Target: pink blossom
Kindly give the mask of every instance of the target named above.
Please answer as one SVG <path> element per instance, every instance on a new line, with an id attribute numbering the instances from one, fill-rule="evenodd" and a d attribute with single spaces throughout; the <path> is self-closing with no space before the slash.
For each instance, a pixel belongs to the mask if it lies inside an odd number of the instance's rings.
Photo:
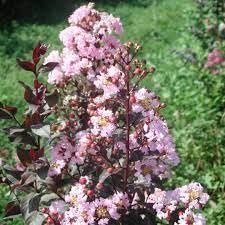
<path id="1" fill-rule="evenodd" d="M 96 116 L 92 116 L 91 119 L 90 119 L 93 126 L 93 127 L 91 130 L 93 134 L 102 136 L 103 137 L 108 137 L 112 136 L 116 128 L 114 122 L 111 120 L 115 117 L 111 110 L 107 110 L 104 108 L 100 109 L 98 109 L 96 113 L 97 114 Z"/>
<path id="2" fill-rule="evenodd" d="M 59 63 L 48 75 L 48 82 L 52 84 L 58 84 L 62 82 L 64 77 L 64 76 L 63 72 L 61 68 L 62 59 L 59 52 L 54 50 L 55 51 L 53 51 L 48 55 L 49 56 L 45 58 L 44 64 L 47 64 L 49 62 L 55 62 Z"/>
<path id="3" fill-rule="evenodd" d="M 90 14 L 93 9 L 91 8 L 93 8 L 93 4 L 91 3 L 90 3 L 86 6 L 87 5 L 83 6 L 82 6 L 76 10 L 74 12 L 69 18 L 69 20 L 68 18 L 69 23 L 76 25 L 84 19 Z"/>
<path id="4" fill-rule="evenodd" d="M 55 214 L 60 213 L 60 214 L 64 213 L 65 209 L 65 202 L 62 200 L 55 200 L 57 201 L 53 201 L 51 204 L 49 208 L 50 214 Z"/>
<path id="5" fill-rule="evenodd" d="M 174 225 L 205 225 L 206 223 L 206 221 L 203 215 L 201 214 L 196 214 L 193 212 L 188 210 L 184 210 L 186 211 L 180 215 L 179 218 L 178 222 L 175 222 Z"/>
<path id="6" fill-rule="evenodd" d="M 179 163 L 179 158 L 169 129 L 165 119 L 159 114 L 162 106 L 159 98 L 151 91 L 144 88 L 139 88 L 138 84 L 148 71 L 136 55 L 140 46 L 134 43 L 121 44 L 119 36 L 123 30 L 120 19 L 106 13 L 93 9 L 93 3 L 86 6 L 82 6 L 69 17 L 69 26 L 60 33 L 59 38 L 63 45 L 62 51 L 54 51 L 47 57 L 46 62 L 56 61 L 58 65 L 49 74 L 49 82 L 57 86 L 62 97 L 57 105 L 59 116 L 57 124 L 60 128 L 55 132 L 58 136 L 52 147 L 49 174 L 51 176 L 59 175 L 63 172 L 62 176 L 54 177 L 62 180 L 71 178 L 70 183 L 61 190 L 63 194 L 65 208 L 56 202 L 52 202 L 51 208 L 52 212 L 64 211 L 59 223 L 65 225 L 101 225 L 110 224 L 115 220 L 121 223 L 122 219 L 130 213 L 142 211 L 146 217 L 149 211 L 155 210 L 158 218 L 169 221 L 176 214 L 180 216 L 176 224 L 204 224 L 204 218 L 194 210 L 201 208 L 208 200 L 208 196 L 199 183 L 194 183 L 172 190 L 166 191 L 159 189 L 157 181 L 170 177 L 171 169 Z M 224 60 L 218 60 L 218 52 L 214 52 L 210 59 L 216 64 Z"/>
<path id="7" fill-rule="evenodd" d="M 119 70 L 120 69 L 114 66 L 112 66 L 106 71 L 105 75 L 104 73 L 102 73 L 96 77 L 98 78 L 94 81 L 95 86 L 99 89 L 103 89 L 104 93 L 103 95 L 103 99 L 108 99 L 114 96 L 123 88 L 124 88 L 125 83 L 124 82 L 124 76 L 123 72 Z"/>
<path id="8" fill-rule="evenodd" d="M 127 194 L 125 193 L 120 192 L 116 192 L 112 197 L 112 202 L 119 208 L 125 208 L 127 209 L 130 205 L 129 199 Z"/>
<path id="9" fill-rule="evenodd" d="M 84 186 L 78 183 L 73 186 L 72 187 L 68 195 L 65 196 L 65 201 L 70 203 L 75 206 L 79 205 L 80 204 L 85 203 L 87 199 L 87 195 L 84 192 Z"/>
<path id="10" fill-rule="evenodd" d="M 110 199 L 98 198 L 100 199 L 96 199 L 93 203 L 95 208 L 95 214 L 98 219 L 98 223 L 99 225 L 103 225 L 108 224 L 109 219 L 111 218 L 115 220 L 118 220 L 120 218 L 120 214 L 117 211 L 117 207 Z"/>
<path id="11" fill-rule="evenodd" d="M 136 171 L 135 175 L 138 179 L 138 180 L 142 179 L 143 180 L 147 183 L 149 184 L 151 181 L 152 176 L 157 175 L 158 175 L 159 172 L 157 162 L 155 159 L 149 157 L 148 159 L 147 157 L 140 161 L 136 161 L 134 167 Z"/>
<path id="12" fill-rule="evenodd" d="M 140 112 L 144 115 L 146 114 L 146 111 L 150 111 L 152 109 L 156 109 L 158 108 L 160 104 L 157 98 L 153 92 L 148 91 L 144 88 L 142 88 L 140 89 L 134 93 L 135 100 L 136 100 L 134 104 L 132 106 L 132 110 L 137 113 L 141 113 Z"/>
<path id="13" fill-rule="evenodd" d="M 52 159 L 54 160 L 58 160 L 63 159 L 67 162 L 71 162 L 79 164 L 81 164 L 84 162 L 85 150 L 85 149 L 80 149 L 78 144 L 76 147 L 72 145 L 69 141 L 67 137 L 63 136 L 65 137 L 61 137 L 61 138 L 55 146 L 53 147 L 52 152 Z"/>
<path id="14" fill-rule="evenodd" d="M 208 194 L 204 193 L 203 191 L 203 187 L 198 183 L 191 183 L 189 184 L 184 186 L 178 189 L 179 190 L 180 200 L 184 203 L 189 205 L 189 208 L 200 208 L 201 206 L 206 204 L 209 198 Z"/>
<path id="15" fill-rule="evenodd" d="M 51 162 L 51 163 L 48 173 L 49 176 L 55 176 L 61 174 L 62 169 L 64 168 L 66 164 L 64 160 L 58 160 Z"/>
<path id="16" fill-rule="evenodd" d="M 205 63 L 206 68 L 213 67 L 215 65 L 222 64 L 220 63 L 224 62 L 224 58 L 222 53 L 221 50 L 217 49 L 214 49 L 213 51 L 208 54 L 208 56 L 206 64 Z"/>

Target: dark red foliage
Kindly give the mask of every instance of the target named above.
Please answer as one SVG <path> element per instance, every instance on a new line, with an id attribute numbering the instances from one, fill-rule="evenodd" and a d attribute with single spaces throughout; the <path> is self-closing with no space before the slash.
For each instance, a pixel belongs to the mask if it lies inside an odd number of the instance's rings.
<path id="1" fill-rule="evenodd" d="M 16 202 L 12 201 L 13 202 L 10 202 L 6 205 L 5 210 L 5 215 L 6 217 L 16 215 L 21 213 L 20 208 L 20 207 Z"/>
<path id="2" fill-rule="evenodd" d="M 20 67 L 27 71 L 35 72 L 35 64 L 33 62 L 27 61 L 23 61 L 19 59 L 17 59 L 17 62 Z"/>
<path id="3" fill-rule="evenodd" d="M 40 42 L 39 42 L 35 48 L 34 48 L 33 52 L 33 56 L 32 59 L 33 57 L 33 61 L 36 65 L 40 60 L 42 55 L 43 56 L 47 51 L 47 46 L 44 44 Z"/>
<path id="4" fill-rule="evenodd" d="M 49 72 L 53 70 L 58 64 L 57 62 L 49 62 L 49 63 L 41 65 L 41 67 L 39 69 L 40 71 L 45 72 Z"/>

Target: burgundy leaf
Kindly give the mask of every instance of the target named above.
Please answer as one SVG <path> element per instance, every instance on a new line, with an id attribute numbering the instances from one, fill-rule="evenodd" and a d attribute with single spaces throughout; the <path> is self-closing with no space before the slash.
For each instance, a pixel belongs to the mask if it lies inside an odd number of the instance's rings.
<path id="1" fill-rule="evenodd" d="M 40 41 L 34 49 L 33 51 L 33 55 L 32 59 L 33 57 L 33 62 L 36 64 L 39 62 L 40 58 L 39 50 L 41 45 Z"/>
<path id="2" fill-rule="evenodd" d="M 30 71 L 35 72 L 35 64 L 29 61 L 23 61 L 19 59 L 17 59 L 17 62 L 20 67 L 27 71 Z"/>
<path id="3" fill-rule="evenodd" d="M 35 95 L 34 94 L 32 89 L 30 88 L 32 87 L 30 87 L 23 82 L 21 81 L 18 82 L 23 86 L 25 90 L 24 94 L 24 98 L 28 103 L 36 105 L 38 104 L 38 102 Z"/>
<path id="4" fill-rule="evenodd" d="M 44 64 L 40 66 L 39 71 L 44 72 L 50 72 L 57 66 L 58 66 L 59 63 L 57 62 L 49 62 L 46 64 Z"/>
<path id="5" fill-rule="evenodd" d="M 13 117 L 17 112 L 17 108 L 12 106 L 6 106 L 8 105 L 3 106 L 1 103 L 0 108 L 0 119 L 9 119 Z"/>
<path id="6" fill-rule="evenodd" d="M 42 121 L 42 119 L 39 113 L 35 113 L 31 115 L 26 115 L 25 120 L 23 124 L 24 127 L 29 128 L 33 125 L 36 125 L 41 123 Z"/>
<path id="7" fill-rule="evenodd" d="M 4 165 L 4 170 L 6 173 L 6 177 L 11 183 L 15 183 L 19 181 L 21 178 L 21 176 L 23 172 L 19 171 L 14 168 L 11 167 L 7 165 Z"/>
<path id="8" fill-rule="evenodd" d="M 45 99 L 47 103 L 49 106 L 49 107 L 53 107 L 54 106 L 58 103 L 59 97 L 59 93 L 56 89 L 53 93 L 47 96 L 46 97 Z"/>
<path id="9" fill-rule="evenodd" d="M 11 113 L 4 109 L 5 108 L 0 108 L 0 119 L 11 119 L 12 117 Z"/>
<path id="10" fill-rule="evenodd" d="M 42 167 L 36 170 L 37 174 L 41 179 L 45 180 L 45 178 L 46 178 L 48 174 L 49 166 L 42 166 Z"/>
<path id="11" fill-rule="evenodd" d="M 15 115 L 17 112 L 17 108 L 13 106 L 10 106 L 6 105 L 5 104 L 4 109 L 9 112 L 13 115 Z"/>
<path id="12" fill-rule="evenodd" d="M 32 161 L 29 154 L 29 151 L 19 148 L 17 148 L 17 155 L 22 164 L 26 167 L 27 165 L 32 163 Z"/>
<path id="13" fill-rule="evenodd" d="M 32 161 L 36 161 L 37 160 L 41 157 L 43 157 L 44 153 L 44 149 L 43 148 L 39 150 L 36 150 L 31 148 L 29 151 L 29 156 Z"/>
<path id="14" fill-rule="evenodd" d="M 31 134 L 27 132 L 24 128 L 20 128 L 13 126 L 14 127 L 3 128 L 4 132 L 8 135 L 9 140 L 12 142 L 26 144 L 33 145 L 31 146 L 36 145 L 36 142 L 33 136 L 31 136 Z"/>
<path id="15" fill-rule="evenodd" d="M 45 54 L 47 51 L 47 46 L 44 44 L 40 42 L 39 42 L 35 48 L 34 47 L 33 54 L 33 61 L 36 65 L 40 60 L 41 56 Z"/>
<path id="16" fill-rule="evenodd" d="M 32 172 L 24 172 L 24 173 L 21 178 L 21 185 L 24 186 L 28 185 L 32 183 L 34 183 L 34 182 L 36 179 L 36 174 Z"/>
<path id="17" fill-rule="evenodd" d="M 13 202 L 10 202 L 6 205 L 5 210 L 5 217 L 7 217 L 20 214 L 21 213 L 20 208 L 20 207 L 16 202 L 12 201 Z"/>

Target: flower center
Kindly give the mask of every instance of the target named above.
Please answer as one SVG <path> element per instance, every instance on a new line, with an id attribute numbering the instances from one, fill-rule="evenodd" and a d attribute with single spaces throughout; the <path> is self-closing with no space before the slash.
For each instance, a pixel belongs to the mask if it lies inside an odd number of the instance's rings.
<path id="1" fill-rule="evenodd" d="M 71 199 L 71 203 L 74 205 L 76 205 L 78 201 L 77 195 L 73 195 Z"/>
<path id="2" fill-rule="evenodd" d="M 104 85 L 106 85 L 107 86 L 112 84 L 112 82 L 111 78 L 106 79 L 104 81 Z"/>
<path id="3" fill-rule="evenodd" d="M 189 215 L 186 221 L 187 225 L 193 225 L 194 224 L 194 220 L 193 216 Z"/>
<path id="4" fill-rule="evenodd" d="M 55 161 L 52 165 L 52 167 L 54 167 L 56 169 L 60 168 L 60 164 L 56 162 Z"/>
<path id="5" fill-rule="evenodd" d="M 87 211 L 83 211 L 81 214 L 81 216 L 85 222 L 88 220 L 88 215 Z"/>
<path id="6" fill-rule="evenodd" d="M 198 198 L 199 197 L 199 193 L 197 191 L 194 191 L 190 192 L 190 200 L 194 200 Z"/>
<path id="7" fill-rule="evenodd" d="M 101 117 L 98 122 L 99 126 L 102 126 L 103 127 L 107 125 L 108 121 L 109 120 L 105 117 Z"/>
<path id="8" fill-rule="evenodd" d="M 140 104 L 145 110 L 149 109 L 150 105 L 150 99 L 148 98 L 144 98 L 146 99 L 140 100 Z"/>
<path id="9" fill-rule="evenodd" d="M 145 165 L 141 166 L 142 172 L 142 173 L 144 176 L 151 173 L 151 171 L 152 171 L 150 166 Z"/>
<path id="10" fill-rule="evenodd" d="M 96 210 L 96 215 L 97 213 L 98 218 L 109 218 L 109 213 L 106 206 L 98 206 Z"/>

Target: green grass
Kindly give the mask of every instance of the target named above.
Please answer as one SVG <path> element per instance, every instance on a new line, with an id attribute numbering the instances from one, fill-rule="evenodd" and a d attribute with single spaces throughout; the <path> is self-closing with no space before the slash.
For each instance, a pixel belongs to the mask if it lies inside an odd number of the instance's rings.
<path id="1" fill-rule="evenodd" d="M 107 1 L 97 4 L 97 8 L 106 10 L 120 17 L 124 25 L 125 34 L 122 39 L 137 41 L 143 45 L 142 56 L 155 65 L 158 70 L 155 75 L 146 79 L 143 85 L 156 92 L 167 106 L 163 113 L 171 128 L 181 159 L 181 163 L 173 173 L 172 179 L 167 186 L 182 185 L 194 180 L 201 182 L 207 189 L 212 197 L 205 211 L 209 225 L 225 225 L 225 196 L 224 192 L 225 182 L 225 162 L 224 157 L 225 149 L 225 123 L 223 114 L 225 106 L 225 101 L 223 97 L 225 86 L 225 75 L 215 76 L 200 70 L 196 66 L 185 64 L 173 54 L 173 50 L 182 50 L 186 48 L 190 48 L 197 52 L 200 59 L 205 54 L 200 47 L 200 43 L 189 34 L 187 27 L 190 19 L 186 11 L 195 8 L 191 0 L 148 0 L 142 1 L 138 0 L 135 5 L 128 2 L 114 4 Z M 24 107 L 22 100 L 22 88 L 17 84 L 18 79 L 30 81 L 30 74 L 19 70 L 15 62 L 16 57 L 24 58 L 29 57 L 30 50 L 35 43 L 40 40 L 50 44 L 52 48 L 59 48 L 58 33 L 66 24 L 65 20 L 54 24 L 38 23 L 34 21 L 28 22 L 14 23 L 0 32 L 0 67 L 1 72 L 0 87 L 0 99 L 8 103 L 16 104 L 19 108 Z M 9 197 L 6 189 L 0 189 L 0 212 Z M 1 135 L 0 149 L 13 149 Z M 18 222 L 9 222 L 8 225 L 19 224 Z"/>

